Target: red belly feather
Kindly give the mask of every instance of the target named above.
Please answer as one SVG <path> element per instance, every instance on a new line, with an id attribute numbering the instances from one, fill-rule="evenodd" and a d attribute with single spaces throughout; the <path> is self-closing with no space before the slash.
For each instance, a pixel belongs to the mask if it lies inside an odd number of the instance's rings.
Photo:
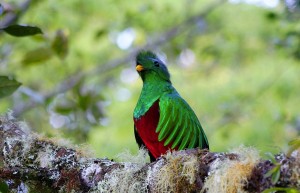
<path id="1" fill-rule="evenodd" d="M 158 133 L 155 132 L 157 126 L 159 121 L 159 104 L 157 100 L 144 115 L 138 119 L 134 118 L 134 120 L 135 126 L 139 135 L 143 141 L 146 147 L 155 158 L 157 158 L 164 154 L 169 150 L 170 150 L 172 145 L 170 144 L 166 146 L 164 146 L 165 139 L 159 142 L 158 139 Z"/>

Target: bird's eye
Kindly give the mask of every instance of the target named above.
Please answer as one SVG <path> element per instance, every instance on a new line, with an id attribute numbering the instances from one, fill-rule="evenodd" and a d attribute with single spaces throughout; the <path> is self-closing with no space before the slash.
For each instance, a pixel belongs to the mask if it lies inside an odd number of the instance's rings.
<path id="1" fill-rule="evenodd" d="M 154 61 L 154 65 L 157 67 L 159 67 L 159 62 L 158 61 Z"/>

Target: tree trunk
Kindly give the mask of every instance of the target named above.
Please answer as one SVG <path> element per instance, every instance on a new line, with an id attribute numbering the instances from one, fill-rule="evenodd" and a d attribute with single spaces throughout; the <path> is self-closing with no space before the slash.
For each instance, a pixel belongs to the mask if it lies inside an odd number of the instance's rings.
<path id="1" fill-rule="evenodd" d="M 259 153 L 253 148 L 239 147 L 229 153 L 216 153 L 198 149 L 190 149 L 183 151 L 171 152 L 152 163 L 145 163 L 146 151 L 140 151 L 141 156 L 134 161 L 128 162 L 117 162 L 104 158 L 95 158 L 85 155 L 85 151 L 79 148 L 69 147 L 54 140 L 44 138 L 31 132 L 24 122 L 19 122 L 9 115 L 0 117 L 0 177 L 1 187 L 8 185 L 10 192 L 126 192 L 226 192 L 230 193 L 239 192 L 261 192 L 266 189 L 278 187 L 272 190 L 296 192 L 300 189 L 300 150 L 295 150 L 289 155 L 282 154 L 278 155 L 272 160 L 263 160 L 259 157 Z"/>

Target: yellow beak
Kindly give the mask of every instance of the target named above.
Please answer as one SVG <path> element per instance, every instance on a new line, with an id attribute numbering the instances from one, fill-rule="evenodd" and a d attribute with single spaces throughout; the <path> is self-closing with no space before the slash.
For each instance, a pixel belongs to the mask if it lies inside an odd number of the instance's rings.
<path id="1" fill-rule="evenodd" d="M 142 65 L 138 64 L 136 67 L 136 69 L 139 73 L 140 72 L 145 69 L 144 68 Z"/>

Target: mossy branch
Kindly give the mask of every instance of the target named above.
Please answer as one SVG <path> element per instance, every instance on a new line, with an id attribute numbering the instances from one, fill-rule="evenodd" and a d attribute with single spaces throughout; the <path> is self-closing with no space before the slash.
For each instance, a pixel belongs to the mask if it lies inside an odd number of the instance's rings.
<path id="1" fill-rule="evenodd" d="M 53 140 L 43 138 L 31 132 L 24 122 L 19 122 L 9 115 L 0 117 L 0 144 L 1 154 L 0 181 L 5 181 L 12 192 L 21 187 L 34 191 L 43 192 L 154 192 L 250 192 L 261 192 L 266 189 L 274 187 L 289 188 L 296 191 L 300 188 L 300 151 L 296 150 L 289 156 L 282 154 L 274 157 L 277 163 L 267 160 L 262 160 L 257 151 L 253 148 L 240 147 L 229 153 L 215 153 L 204 150 L 194 149 L 169 153 L 153 163 L 137 162 L 116 162 L 106 158 L 102 159 L 94 158 L 85 154 L 81 149 L 60 144 Z M 277 181 L 272 183 L 272 174 L 265 175 L 276 166 L 280 165 L 280 175 Z M 140 152 L 142 158 L 146 156 L 146 151 Z"/>

